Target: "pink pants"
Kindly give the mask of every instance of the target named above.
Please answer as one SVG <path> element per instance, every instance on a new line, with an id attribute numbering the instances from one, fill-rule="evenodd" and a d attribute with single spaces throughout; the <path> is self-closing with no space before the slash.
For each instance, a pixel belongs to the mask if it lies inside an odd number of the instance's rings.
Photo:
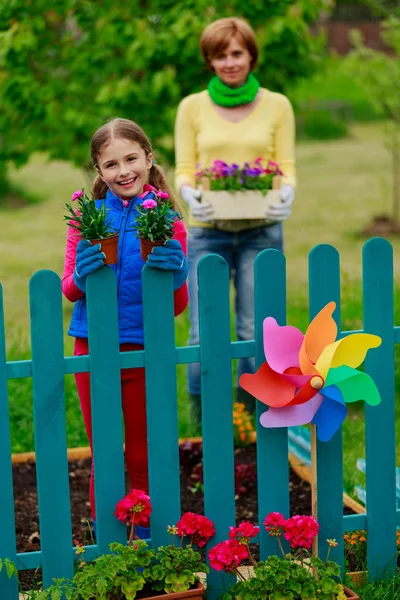
<path id="1" fill-rule="evenodd" d="M 125 426 L 125 458 L 132 488 L 140 489 L 148 493 L 148 464 L 147 441 L 145 376 L 144 368 L 122 369 L 121 376 L 122 406 Z M 91 450 L 92 452 L 92 430 L 90 392 L 90 378 L 89 373 L 76 373 L 75 377 L 85 426 Z M 74 352 L 75 356 L 88 354 L 88 340 L 84 338 L 76 338 Z M 94 472 L 92 463 L 92 468 L 90 484 L 90 500 L 93 519 L 96 520 L 94 493 Z M 132 344 L 121 344 L 120 351 L 142 350 L 143 346 Z"/>

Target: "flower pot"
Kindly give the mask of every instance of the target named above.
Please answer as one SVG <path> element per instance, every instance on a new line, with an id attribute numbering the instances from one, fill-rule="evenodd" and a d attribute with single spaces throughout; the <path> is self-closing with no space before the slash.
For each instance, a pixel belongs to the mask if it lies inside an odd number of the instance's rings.
<path id="1" fill-rule="evenodd" d="M 343 586 L 343 589 L 346 596 L 349 600 L 360 600 L 360 597 L 356 593 L 345 586 Z"/>
<path id="2" fill-rule="evenodd" d="M 147 239 L 140 238 L 140 250 L 141 256 L 144 261 L 147 261 L 148 256 L 151 252 L 154 246 L 160 246 L 164 245 L 164 241 L 160 240 L 157 240 L 153 242 L 151 240 Z"/>
<path id="3" fill-rule="evenodd" d="M 101 250 L 105 255 L 104 264 L 112 265 L 118 263 L 118 248 L 119 234 L 117 234 L 104 239 L 89 240 L 92 245 L 101 244 Z"/>
<path id="4" fill-rule="evenodd" d="M 184 600 L 188 599 L 195 600 L 199 600 L 203 598 L 205 591 L 204 585 L 199 581 L 196 582 L 196 587 L 192 589 L 186 591 L 174 593 L 164 593 L 159 595 L 146 597 L 140 600 Z M 358 598 L 357 596 L 353 598 Z"/>

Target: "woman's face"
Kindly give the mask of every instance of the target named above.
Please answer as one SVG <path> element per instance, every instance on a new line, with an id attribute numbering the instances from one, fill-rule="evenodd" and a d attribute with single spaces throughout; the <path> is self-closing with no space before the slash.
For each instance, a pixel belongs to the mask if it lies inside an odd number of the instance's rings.
<path id="1" fill-rule="evenodd" d="M 248 75 L 250 71 L 252 58 L 250 53 L 237 37 L 232 37 L 226 49 L 209 61 L 210 65 L 214 70 L 216 75 L 221 79 L 223 83 L 233 88 L 239 87 L 245 84 Z"/>

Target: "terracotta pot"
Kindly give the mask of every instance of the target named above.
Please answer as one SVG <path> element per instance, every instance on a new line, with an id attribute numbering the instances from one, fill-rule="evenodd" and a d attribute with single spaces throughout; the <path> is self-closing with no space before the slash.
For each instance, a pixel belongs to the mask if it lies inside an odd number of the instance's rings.
<path id="1" fill-rule="evenodd" d="M 346 596 L 349 600 L 360 600 L 360 597 L 356 593 L 345 586 L 343 586 L 344 592 Z"/>
<path id="2" fill-rule="evenodd" d="M 92 245 L 101 244 L 101 250 L 105 255 L 104 264 L 112 265 L 118 263 L 118 249 L 119 233 L 110 237 L 104 239 L 90 240 Z"/>
<path id="3" fill-rule="evenodd" d="M 151 596 L 140 599 L 142 600 L 183 600 L 187 599 L 198 600 L 202 599 L 205 592 L 204 585 L 199 581 L 198 581 L 195 588 L 183 592 L 171 593 L 164 593 L 160 595 L 155 596 Z"/>
<path id="4" fill-rule="evenodd" d="M 147 261 L 148 256 L 151 252 L 153 247 L 158 246 L 160 246 L 164 245 L 164 241 L 159 240 L 152 242 L 151 240 L 147 239 L 140 238 L 140 250 L 141 256 L 144 261 Z"/>

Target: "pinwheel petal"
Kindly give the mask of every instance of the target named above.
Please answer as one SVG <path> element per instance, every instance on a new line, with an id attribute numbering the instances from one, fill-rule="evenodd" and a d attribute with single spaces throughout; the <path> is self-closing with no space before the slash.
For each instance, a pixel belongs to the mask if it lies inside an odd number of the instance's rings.
<path id="1" fill-rule="evenodd" d="M 350 367 L 357 368 L 364 360 L 369 349 L 378 347 L 381 343 L 381 337 L 370 334 L 358 334 L 354 333 L 329 345 L 322 351 L 321 355 L 316 364 L 316 369 L 325 380 L 329 369 L 345 365 Z"/>
<path id="2" fill-rule="evenodd" d="M 268 406 L 273 407 L 281 407 L 289 404 L 293 400 L 296 388 L 274 371 L 270 367 L 266 361 L 260 367 L 255 374 L 244 374 L 240 377 L 239 382 L 240 386 L 256 398 Z"/>
<path id="3" fill-rule="evenodd" d="M 335 385 L 323 387 L 321 393 L 324 398 L 322 403 L 319 409 L 311 421 L 317 426 L 317 436 L 320 441 L 325 442 L 329 441 L 340 427 L 346 416 L 347 410 L 341 390 Z"/>
<path id="4" fill-rule="evenodd" d="M 304 404 L 293 406 L 292 405 L 281 408 L 271 408 L 267 411 L 261 414 L 260 418 L 260 422 L 263 427 L 268 428 L 285 427 L 303 425 L 309 423 L 311 421 L 323 402 L 323 396 L 318 392 L 313 398 Z"/>
<path id="5" fill-rule="evenodd" d="M 326 382 L 327 385 L 335 385 L 341 390 L 345 403 L 349 403 L 363 400 L 372 406 L 378 405 L 381 400 L 379 392 L 373 380 L 368 374 L 346 366 L 342 366 L 330 370 Z"/>
<path id="6" fill-rule="evenodd" d="M 336 302 L 330 302 L 314 317 L 306 331 L 302 345 L 299 354 L 299 362 L 301 370 L 305 374 L 317 374 L 318 372 L 315 365 L 325 347 L 331 344 L 336 340 L 337 332 L 337 327 L 332 315 L 336 307 Z"/>
<path id="7" fill-rule="evenodd" d="M 303 341 L 304 337 L 303 333 L 296 328 L 291 326 L 279 326 L 274 318 L 269 317 L 264 320 L 263 327 L 264 353 L 269 366 L 278 373 L 282 373 L 291 367 L 299 367 L 299 351 Z"/>

